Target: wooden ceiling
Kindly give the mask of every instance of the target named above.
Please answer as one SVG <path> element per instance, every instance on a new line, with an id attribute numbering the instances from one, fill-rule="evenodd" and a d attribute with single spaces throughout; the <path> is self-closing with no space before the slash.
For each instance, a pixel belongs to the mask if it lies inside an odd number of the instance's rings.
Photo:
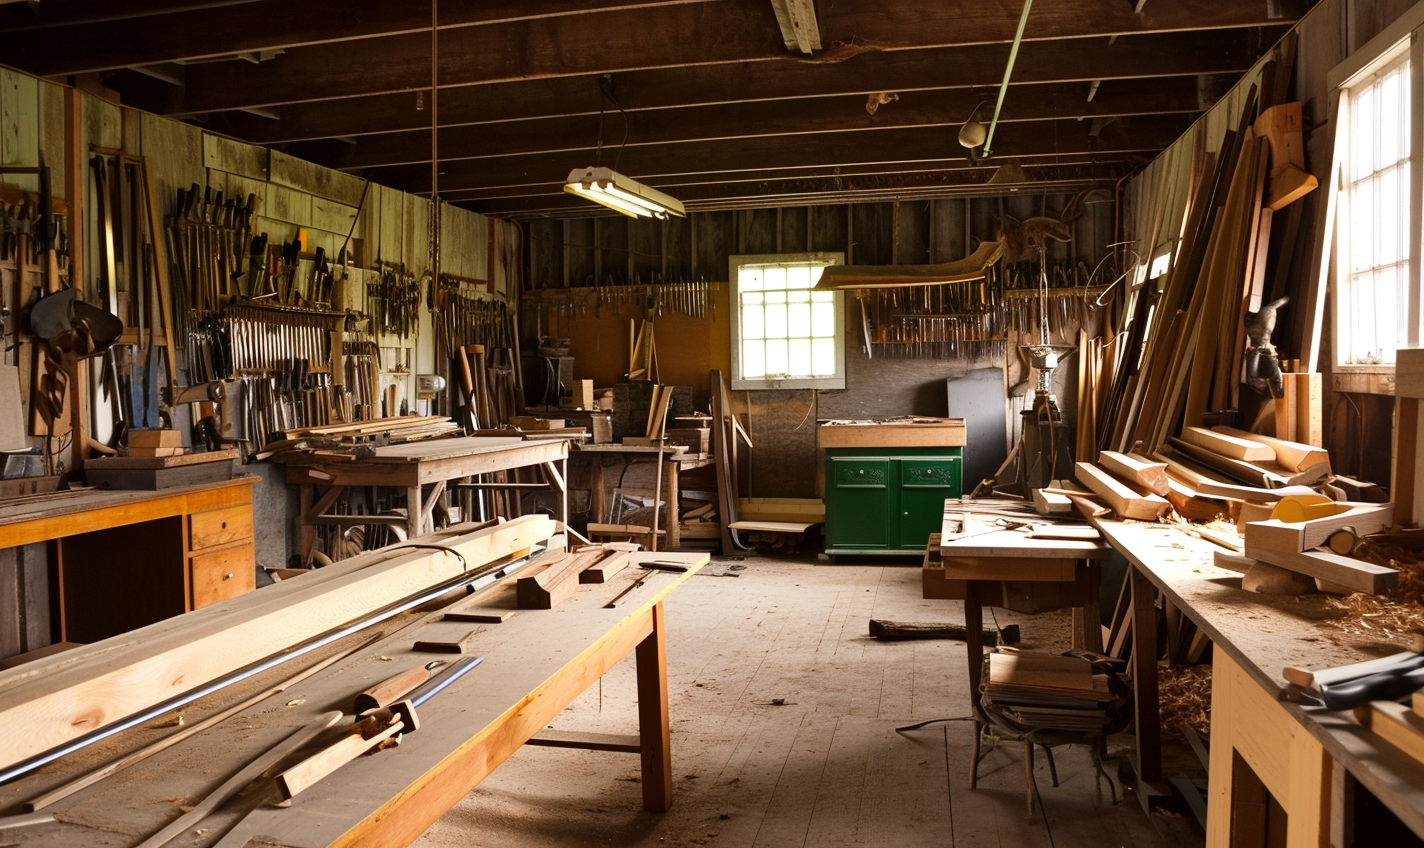
<path id="1" fill-rule="evenodd" d="M 432 96 L 432 0 L 127 0 L 47 0 L 0 5 L 0 55 L 5 63 L 39 76 L 115 90 L 122 102 L 368 177 L 382 184 L 428 196 L 432 187 L 432 120 L 438 115 L 439 195 L 449 202 L 496 216 L 588 215 L 597 207 L 561 191 L 569 171 L 599 162 L 680 198 L 692 210 L 990 193 L 1008 189 L 984 186 L 1000 165 L 1016 159 L 1030 181 L 1068 186 L 1113 181 L 1168 145 L 1296 21 L 1315 0 L 1040 0 L 1031 10 L 988 161 L 974 166 L 957 140 L 958 129 L 982 101 L 987 122 L 1022 11 L 1019 0 L 438 0 L 438 98 Z M 866 99 L 875 93 L 898 95 L 869 113 Z"/>

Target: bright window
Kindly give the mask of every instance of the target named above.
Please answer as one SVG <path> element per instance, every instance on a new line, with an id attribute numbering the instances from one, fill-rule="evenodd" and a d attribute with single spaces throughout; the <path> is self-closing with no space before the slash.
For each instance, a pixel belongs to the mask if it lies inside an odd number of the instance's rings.
<path id="1" fill-rule="evenodd" d="M 1394 364 L 1396 347 L 1409 346 L 1410 290 L 1415 277 L 1411 265 L 1411 101 L 1410 64 L 1407 54 L 1399 56 L 1342 90 L 1342 110 L 1348 121 L 1347 150 L 1340 151 L 1341 181 L 1337 279 L 1337 363 L 1344 366 Z"/>
<path id="2" fill-rule="evenodd" d="M 732 327 L 732 389 L 844 388 L 844 359 L 842 301 L 841 292 L 814 289 L 824 267 L 843 262 L 840 254 L 797 254 L 789 255 L 739 256 L 730 257 L 733 306 Z"/>

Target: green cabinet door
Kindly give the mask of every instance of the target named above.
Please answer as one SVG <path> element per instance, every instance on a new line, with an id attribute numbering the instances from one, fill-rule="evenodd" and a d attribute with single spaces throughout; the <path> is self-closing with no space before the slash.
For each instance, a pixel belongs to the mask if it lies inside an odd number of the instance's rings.
<path id="1" fill-rule="evenodd" d="M 895 542 L 893 514 L 893 461 L 888 458 L 828 458 L 828 470 L 826 506 L 827 549 L 883 549 L 891 547 Z"/>
<path id="2" fill-rule="evenodd" d="M 897 547 L 924 549 L 930 534 L 940 532 L 945 499 L 960 496 L 961 459 L 957 458 L 902 457 L 897 460 L 899 468 L 899 510 Z"/>

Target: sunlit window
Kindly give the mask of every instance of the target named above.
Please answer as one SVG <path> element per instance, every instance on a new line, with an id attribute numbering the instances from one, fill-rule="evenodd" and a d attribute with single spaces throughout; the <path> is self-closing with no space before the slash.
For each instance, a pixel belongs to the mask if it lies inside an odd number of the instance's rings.
<path id="1" fill-rule="evenodd" d="M 732 294 L 734 302 L 732 335 L 733 357 L 733 388 L 844 388 L 843 325 L 840 292 L 814 289 L 824 267 L 841 262 L 837 254 L 810 255 L 748 256 L 731 257 Z"/>

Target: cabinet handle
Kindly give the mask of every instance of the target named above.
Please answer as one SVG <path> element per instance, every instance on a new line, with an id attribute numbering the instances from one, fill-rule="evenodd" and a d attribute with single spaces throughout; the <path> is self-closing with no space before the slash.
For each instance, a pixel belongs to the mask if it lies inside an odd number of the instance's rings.
<path id="1" fill-rule="evenodd" d="M 224 574 L 223 579 L 226 580 L 231 579 L 234 575 L 234 574 L 230 572 Z"/>
<path id="2" fill-rule="evenodd" d="M 226 529 L 228 525 L 225 521 L 221 523 L 221 529 Z"/>

